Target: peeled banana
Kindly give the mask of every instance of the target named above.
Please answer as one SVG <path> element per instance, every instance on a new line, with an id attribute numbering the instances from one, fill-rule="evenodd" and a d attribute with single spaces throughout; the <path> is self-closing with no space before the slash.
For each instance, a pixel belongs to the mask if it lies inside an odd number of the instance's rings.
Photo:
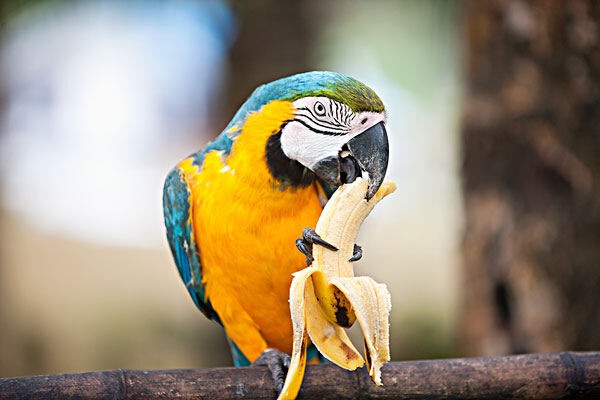
<path id="1" fill-rule="evenodd" d="M 380 367 L 389 360 L 389 313 L 391 309 L 391 301 L 389 292 L 384 284 L 379 284 L 369 277 L 355 277 L 352 264 L 349 260 L 353 256 L 355 239 L 363 221 L 379 201 L 397 188 L 393 181 L 384 181 L 377 193 L 367 202 L 366 197 L 369 182 L 358 177 L 353 183 L 340 186 L 327 203 L 316 226 L 316 232 L 326 241 L 337 247 L 337 252 L 318 245 L 313 245 L 313 265 L 295 273 L 290 289 L 290 307 L 294 333 L 293 350 L 286 380 L 278 399 L 295 399 L 301 386 L 306 364 L 306 349 L 309 339 L 325 357 L 342 368 L 353 370 L 364 365 L 365 361 L 349 339 L 344 329 L 350 327 L 357 319 L 363 332 L 368 371 L 375 384 L 382 385 Z"/>

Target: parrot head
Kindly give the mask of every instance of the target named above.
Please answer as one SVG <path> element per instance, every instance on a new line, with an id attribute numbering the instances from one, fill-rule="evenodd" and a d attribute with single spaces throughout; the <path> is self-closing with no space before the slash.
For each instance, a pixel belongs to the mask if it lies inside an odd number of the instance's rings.
<path id="1" fill-rule="evenodd" d="M 386 117 L 383 103 L 374 91 L 364 84 L 350 77 L 338 73 L 323 71 L 314 71 L 291 76 L 258 87 L 238 113 L 245 113 L 256 110 L 272 101 L 286 101 L 292 103 L 293 117 L 283 120 L 280 129 L 269 137 L 266 147 L 266 159 L 270 172 L 279 182 L 293 186 L 306 186 L 312 183 L 317 177 L 333 187 L 352 182 L 358 177 L 364 177 L 369 183 L 367 200 L 371 198 L 382 184 L 387 169 L 389 154 L 388 136 L 385 127 Z M 233 121 L 243 116 L 236 114 Z"/>

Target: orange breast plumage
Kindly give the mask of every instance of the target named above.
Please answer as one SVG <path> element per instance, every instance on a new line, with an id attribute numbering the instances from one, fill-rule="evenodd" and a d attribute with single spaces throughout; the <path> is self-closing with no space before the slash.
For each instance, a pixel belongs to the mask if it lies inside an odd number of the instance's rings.
<path id="1" fill-rule="evenodd" d="M 217 151 L 206 153 L 201 169 L 193 165 L 191 159 L 183 161 L 180 166 L 186 173 L 191 185 L 193 205 L 192 221 L 202 265 L 202 280 L 207 296 L 222 322 L 228 334 L 250 361 L 256 359 L 266 347 L 272 347 L 284 352 L 291 352 L 292 332 L 288 302 L 291 274 L 305 267 L 305 258 L 295 247 L 295 241 L 306 227 L 314 227 L 322 210 L 316 186 L 312 185 L 302 188 L 282 188 L 269 172 L 265 157 L 265 147 L 268 139 L 292 113 L 291 102 L 278 102 L 271 103 L 248 117 L 229 154 Z"/>

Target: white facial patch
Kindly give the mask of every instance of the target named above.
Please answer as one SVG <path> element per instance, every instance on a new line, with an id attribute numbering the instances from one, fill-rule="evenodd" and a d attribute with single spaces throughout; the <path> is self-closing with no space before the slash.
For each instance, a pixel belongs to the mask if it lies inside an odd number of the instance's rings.
<path id="1" fill-rule="evenodd" d="M 343 146 L 351 139 L 375 125 L 381 122 L 385 122 L 385 113 L 371 112 L 364 112 L 356 113 L 347 106 L 343 104 L 325 97 L 305 97 L 292 102 L 295 108 L 295 117 L 282 129 L 281 142 L 282 149 L 286 156 L 297 161 L 312 170 L 317 163 L 327 157 L 337 157 Z"/>

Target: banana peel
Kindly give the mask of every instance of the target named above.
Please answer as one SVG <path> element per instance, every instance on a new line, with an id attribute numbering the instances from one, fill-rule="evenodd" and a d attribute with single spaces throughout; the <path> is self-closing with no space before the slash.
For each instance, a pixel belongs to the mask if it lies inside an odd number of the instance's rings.
<path id="1" fill-rule="evenodd" d="M 349 260 L 353 256 L 355 239 L 363 221 L 379 201 L 396 189 L 394 181 L 385 180 L 377 193 L 367 202 L 366 197 L 369 182 L 358 177 L 353 183 L 340 186 L 327 203 L 316 226 L 316 232 L 326 241 L 337 247 L 339 251 L 333 251 L 317 245 L 313 246 L 313 265 L 295 273 L 290 288 L 290 306 L 294 335 L 291 361 L 283 388 L 278 399 L 295 399 L 298 393 L 303 379 L 306 363 L 306 351 L 309 338 L 317 348 L 328 360 L 345 369 L 354 370 L 364 365 L 365 361 L 348 337 L 345 330 L 358 320 L 364 336 L 364 349 L 368 372 L 375 384 L 382 385 L 380 368 L 390 359 L 389 346 L 389 313 L 391 309 L 391 301 L 389 292 L 384 284 L 379 284 L 369 277 L 355 277 L 352 264 Z"/>

